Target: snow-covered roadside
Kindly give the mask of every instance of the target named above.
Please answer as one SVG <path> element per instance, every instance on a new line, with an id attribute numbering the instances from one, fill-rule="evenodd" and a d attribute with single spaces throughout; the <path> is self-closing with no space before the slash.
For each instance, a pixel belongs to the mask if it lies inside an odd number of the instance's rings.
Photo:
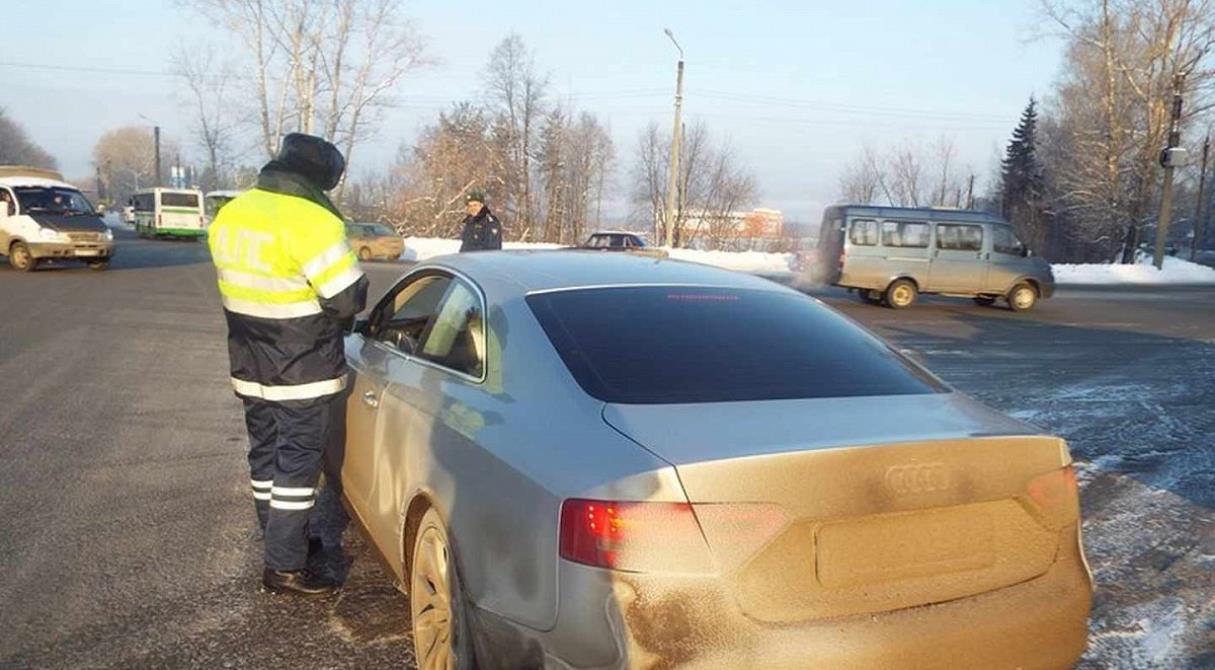
<path id="1" fill-rule="evenodd" d="M 793 255 L 756 252 L 701 251 L 689 249 L 675 249 L 670 251 L 671 258 L 710 265 L 732 270 L 761 274 L 789 274 Z M 460 240 L 436 238 L 407 237 L 404 241 L 406 247 L 400 259 L 411 261 L 422 261 L 438 256 L 457 253 L 460 246 Z M 537 250 L 562 248 L 561 244 L 508 242 L 503 245 L 506 250 Z"/>
<path id="2" fill-rule="evenodd" d="M 1051 266 L 1058 284 L 1215 284 L 1215 268 L 1189 262 L 1178 258 L 1167 257 L 1162 271 L 1158 270 L 1148 262 L 1131 265 L 1107 264 L 1059 264 Z M 673 259 L 699 263 L 731 270 L 772 276 L 791 275 L 794 255 L 787 253 L 708 251 L 689 249 L 673 249 L 668 252 Z M 422 261 L 435 257 L 459 252 L 460 241 L 452 239 L 407 237 L 402 260 Z M 557 249 L 563 245 L 540 243 L 506 242 L 503 248 L 524 250 Z"/>
<path id="3" fill-rule="evenodd" d="M 1165 257 L 1163 270 L 1156 269 L 1149 261 L 1130 265 L 1116 264 L 1058 264 L 1051 266 L 1058 284 L 1206 284 L 1215 283 L 1215 268 L 1205 266 L 1172 257 Z"/>

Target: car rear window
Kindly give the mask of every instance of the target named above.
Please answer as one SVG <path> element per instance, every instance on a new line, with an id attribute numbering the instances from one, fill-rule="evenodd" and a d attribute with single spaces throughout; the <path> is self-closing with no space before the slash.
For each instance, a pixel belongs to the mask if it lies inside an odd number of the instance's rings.
<path id="1" fill-rule="evenodd" d="M 928 394 L 948 390 L 876 338 L 810 298 L 782 292 L 708 288 L 630 287 L 562 291 L 530 295 L 527 301 L 556 350 L 581 387 L 590 395 L 605 402 L 632 404 L 698 403 L 785 399 Z"/>

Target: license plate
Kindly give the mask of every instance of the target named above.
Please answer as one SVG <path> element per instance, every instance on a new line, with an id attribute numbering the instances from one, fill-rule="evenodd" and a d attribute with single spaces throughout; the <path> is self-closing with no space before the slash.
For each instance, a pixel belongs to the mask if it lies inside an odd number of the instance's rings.
<path id="1" fill-rule="evenodd" d="M 100 251 L 95 249 L 76 249 L 74 253 L 77 256 L 96 256 L 100 254 Z"/>

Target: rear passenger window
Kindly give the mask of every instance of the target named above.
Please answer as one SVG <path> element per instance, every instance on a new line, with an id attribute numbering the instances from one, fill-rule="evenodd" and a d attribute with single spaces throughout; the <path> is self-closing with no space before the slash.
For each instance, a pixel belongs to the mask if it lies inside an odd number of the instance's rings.
<path id="1" fill-rule="evenodd" d="M 981 226 L 971 225 L 937 224 L 937 247 L 942 250 L 982 251 L 983 230 Z"/>
<path id="2" fill-rule="evenodd" d="M 850 236 L 850 240 L 853 245 L 868 246 L 876 246 L 878 243 L 878 225 L 876 221 L 872 220 L 857 220 L 852 222 Z"/>
<path id="3" fill-rule="evenodd" d="M 929 244 L 929 226 L 925 223 L 890 221 L 883 221 L 882 226 L 882 245 L 889 247 L 927 248 Z"/>

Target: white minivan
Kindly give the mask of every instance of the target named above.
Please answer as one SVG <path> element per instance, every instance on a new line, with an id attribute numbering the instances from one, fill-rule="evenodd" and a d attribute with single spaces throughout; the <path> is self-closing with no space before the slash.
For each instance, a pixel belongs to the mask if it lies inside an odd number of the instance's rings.
<path id="1" fill-rule="evenodd" d="M 7 256 L 10 264 L 17 270 L 32 271 L 46 260 L 82 261 L 95 270 L 106 270 L 114 253 L 113 235 L 91 203 L 76 187 L 63 181 L 62 176 L 55 171 L 21 166 L 0 166 L 0 255 Z"/>

